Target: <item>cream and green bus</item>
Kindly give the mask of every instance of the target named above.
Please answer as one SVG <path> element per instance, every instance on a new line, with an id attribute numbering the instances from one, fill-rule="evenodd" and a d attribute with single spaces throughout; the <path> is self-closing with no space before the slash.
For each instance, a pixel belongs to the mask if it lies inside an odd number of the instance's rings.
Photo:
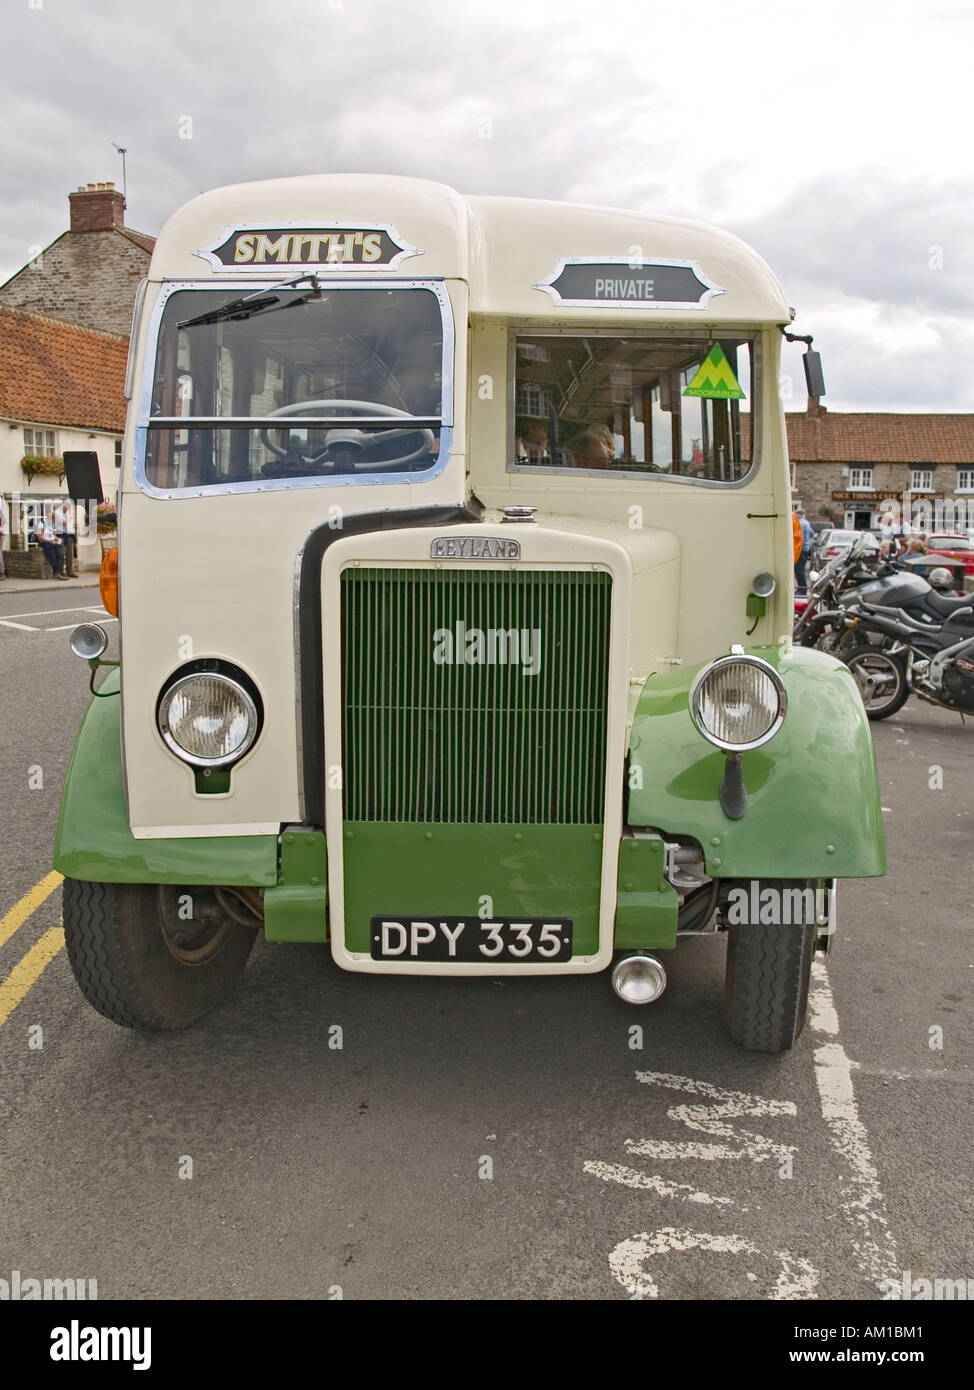
<path id="1" fill-rule="evenodd" d="M 741 240 L 705 225 L 617 210 L 499 197 L 464 197 L 444 185 L 405 178 L 327 175 L 234 185 L 195 198 L 163 227 L 134 313 L 117 546 L 103 566 L 102 596 L 119 618 L 120 664 L 104 663 L 105 633 L 88 624 L 71 641 L 92 666 L 93 691 L 65 783 L 54 861 L 64 878 L 64 925 L 71 964 L 86 999 L 113 1022 L 137 1028 L 182 1029 L 217 1005 L 244 969 L 255 939 L 326 945 L 338 967 L 371 975 L 553 976 L 607 971 L 621 1001 L 651 1003 L 665 989 L 667 953 L 689 934 L 727 940 L 725 1014 L 732 1039 L 768 1053 L 790 1048 L 804 1023 L 811 959 L 832 937 L 836 880 L 886 871 L 874 756 L 861 699 L 849 670 L 817 651 L 791 647 L 793 564 L 789 476 L 779 379 L 781 341 L 794 316 L 769 268 Z"/>

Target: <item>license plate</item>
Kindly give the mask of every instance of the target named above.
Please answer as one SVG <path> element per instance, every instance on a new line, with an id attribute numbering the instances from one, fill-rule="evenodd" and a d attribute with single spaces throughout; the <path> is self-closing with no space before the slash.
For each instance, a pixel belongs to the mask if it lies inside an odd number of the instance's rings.
<path id="1" fill-rule="evenodd" d="M 376 916 L 371 919 L 371 957 L 377 960 L 477 962 L 487 964 L 494 962 L 562 962 L 572 958 L 572 919 L 506 918 L 483 921 L 476 917 L 431 917 L 426 918 L 404 917 L 396 919 Z"/>

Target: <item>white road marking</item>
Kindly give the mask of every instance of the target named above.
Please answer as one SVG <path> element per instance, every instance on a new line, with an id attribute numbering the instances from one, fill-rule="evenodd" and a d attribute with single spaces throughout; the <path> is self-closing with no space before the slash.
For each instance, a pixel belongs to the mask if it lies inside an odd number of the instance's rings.
<path id="1" fill-rule="evenodd" d="M 814 1055 L 816 1085 L 829 1140 L 843 1170 L 838 1206 L 849 1226 L 854 1256 L 860 1272 L 881 1290 L 888 1280 L 899 1280 L 899 1261 L 885 1212 L 885 1202 L 855 1098 L 852 1077 L 854 1067 L 838 1040 L 839 1021 L 824 960 L 813 962 L 808 1029 L 820 1039 Z M 666 1117 L 723 1142 L 675 1142 L 654 1139 L 624 1141 L 629 1153 L 657 1159 L 723 1160 L 747 1157 L 758 1163 L 792 1154 L 796 1149 L 728 1123 L 743 1116 L 797 1116 L 797 1105 L 720 1087 L 708 1082 L 669 1073 L 638 1072 L 639 1082 L 699 1096 L 712 1103 L 672 1106 Z M 759 1255 L 761 1251 L 743 1236 L 711 1234 L 665 1227 L 651 1233 L 641 1233 L 619 1243 L 608 1256 L 612 1274 L 634 1298 L 659 1298 L 659 1290 L 645 1263 L 667 1253 L 698 1249 L 715 1253 Z M 588 1160 L 583 1170 L 606 1181 L 704 1205 L 735 1206 L 734 1198 L 720 1197 L 624 1165 Z M 808 1261 L 783 1250 L 773 1252 L 780 1265 L 775 1288 L 764 1296 L 777 1300 L 815 1297 L 820 1275 Z M 889 1072 L 888 1076 L 906 1079 L 907 1073 Z"/>
<path id="2" fill-rule="evenodd" d="M 47 627 L 43 627 L 21 623 L 8 618 L 0 618 L 0 625 L 23 631 L 38 633 L 58 632 L 68 630 L 72 630 L 78 626 L 77 622 Z M 78 609 L 62 609 L 46 610 L 41 613 L 15 615 L 20 617 L 29 616 L 56 616 L 65 612 L 98 613 L 103 623 L 117 622 L 118 618 L 107 614 L 104 610 L 95 610 L 90 608 Z"/>
<path id="3" fill-rule="evenodd" d="M 853 1070 L 867 1076 L 874 1076 L 889 1080 L 911 1080 L 944 1079 L 954 1080 L 963 1075 L 963 1071 L 952 1071 L 946 1068 L 933 1068 L 905 1071 L 872 1066 L 851 1062 Z M 974 1073 L 968 1072 L 966 1079 L 974 1079 Z"/>
<path id="4" fill-rule="evenodd" d="M 859 1115 L 852 1080 L 852 1064 L 838 1040 L 838 1019 L 824 960 L 815 960 L 812 967 L 813 989 L 810 996 L 810 1028 L 827 1041 L 815 1050 L 815 1074 L 822 1112 L 834 1150 L 846 1171 L 838 1204 L 853 1230 L 852 1241 L 857 1263 L 862 1273 L 879 1287 L 885 1279 L 900 1279 L 900 1266 L 894 1241 L 885 1214 L 885 1203 L 868 1143 L 868 1137 Z"/>
<path id="5" fill-rule="evenodd" d="M 62 608 L 40 610 L 32 612 L 9 614 L 6 618 L 19 618 L 43 616 L 50 616 L 58 613 L 69 612 L 90 612 L 99 611 L 92 607 L 83 606 L 83 607 L 74 606 Z"/>
<path id="6" fill-rule="evenodd" d="M 596 1161 L 587 1161 L 582 1164 L 585 1171 L 606 1181 L 613 1181 L 634 1189 L 654 1190 L 660 1196 L 675 1197 L 684 1200 L 705 1205 L 734 1205 L 733 1200 L 725 1197 L 715 1197 L 684 1184 L 672 1183 L 658 1175 L 651 1175 L 620 1165 Z"/>
<path id="7" fill-rule="evenodd" d="M 682 1158 L 707 1160 L 748 1158 L 757 1162 L 781 1158 L 796 1151 L 794 1147 L 783 1145 L 753 1132 L 736 1129 L 725 1121 L 742 1116 L 796 1116 L 797 1108 L 794 1102 L 777 1101 L 719 1087 L 706 1082 L 667 1073 L 639 1072 L 636 1077 L 642 1083 L 705 1096 L 720 1103 L 715 1105 L 674 1106 L 667 1111 L 668 1118 L 684 1123 L 688 1128 L 711 1136 L 736 1141 L 737 1146 L 688 1142 L 673 1143 L 654 1140 L 626 1141 L 626 1147 L 633 1153 L 656 1158 Z"/>
<path id="8" fill-rule="evenodd" d="M 760 1258 L 760 1250 L 744 1237 L 735 1234 L 717 1235 L 665 1227 L 650 1234 L 642 1233 L 620 1242 L 610 1254 L 609 1263 L 613 1274 L 634 1299 L 658 1299 L 659 1290 L 654 1278 L 645 1268 L 647 1260 L 671 1252 L 685 1252 L 698 1249 L 719 1254 L 747 1255 Z M 780 1266 L 775 1286 L 765 1296 L 772 1301 L 788 1301 L 812 1297 L 819 1281 L 818 1272 L 804 1259 L 783 1250 L 773 1252 Z M 751 1282 L 756 1282 L 756 1276 L 748 1272 L 746 1276 Z"/>

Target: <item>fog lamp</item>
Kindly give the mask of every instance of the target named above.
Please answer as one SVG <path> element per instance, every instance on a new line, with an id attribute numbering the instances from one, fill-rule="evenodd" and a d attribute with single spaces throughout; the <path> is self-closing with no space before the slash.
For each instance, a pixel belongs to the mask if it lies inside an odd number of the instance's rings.
<path id="1" fill-rule="evenodd" d="M 106 649 L 108 642 L 107 634 L 101 626 L 93 623 L 84 623 L 73 629 L 69 640 L 71 651 L 80 658 L 86 660 L 97 660 Z"/>
<path id="2" fill-rule="evenodd" d="M 636 1005 L 652 1003 L 660 997 L 666 988 L 666 973 L 660 961 L 650 955 L 631 955 L 618 960 L 612 971 L 612 987 L 617 996 L 625 1002 Z"/>

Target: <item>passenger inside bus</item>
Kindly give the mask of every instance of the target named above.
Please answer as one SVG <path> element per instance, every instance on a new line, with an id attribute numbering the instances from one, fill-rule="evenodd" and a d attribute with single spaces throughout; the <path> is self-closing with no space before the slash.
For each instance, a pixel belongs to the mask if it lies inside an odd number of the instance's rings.
<path id="1" fill-rule="evenodd" d="M 546 335 L 518 336 L 515 341 L 515 450 L 512 466 L 678 476 L 705 481 L 735 482 L 747 473 L 751 459 L 749 396 L 752 344 L 744 338 L 715 341 L 702 334 L 698 337 L 630 336 L 619 338 L 595 332 L 582 336 Z"/>

